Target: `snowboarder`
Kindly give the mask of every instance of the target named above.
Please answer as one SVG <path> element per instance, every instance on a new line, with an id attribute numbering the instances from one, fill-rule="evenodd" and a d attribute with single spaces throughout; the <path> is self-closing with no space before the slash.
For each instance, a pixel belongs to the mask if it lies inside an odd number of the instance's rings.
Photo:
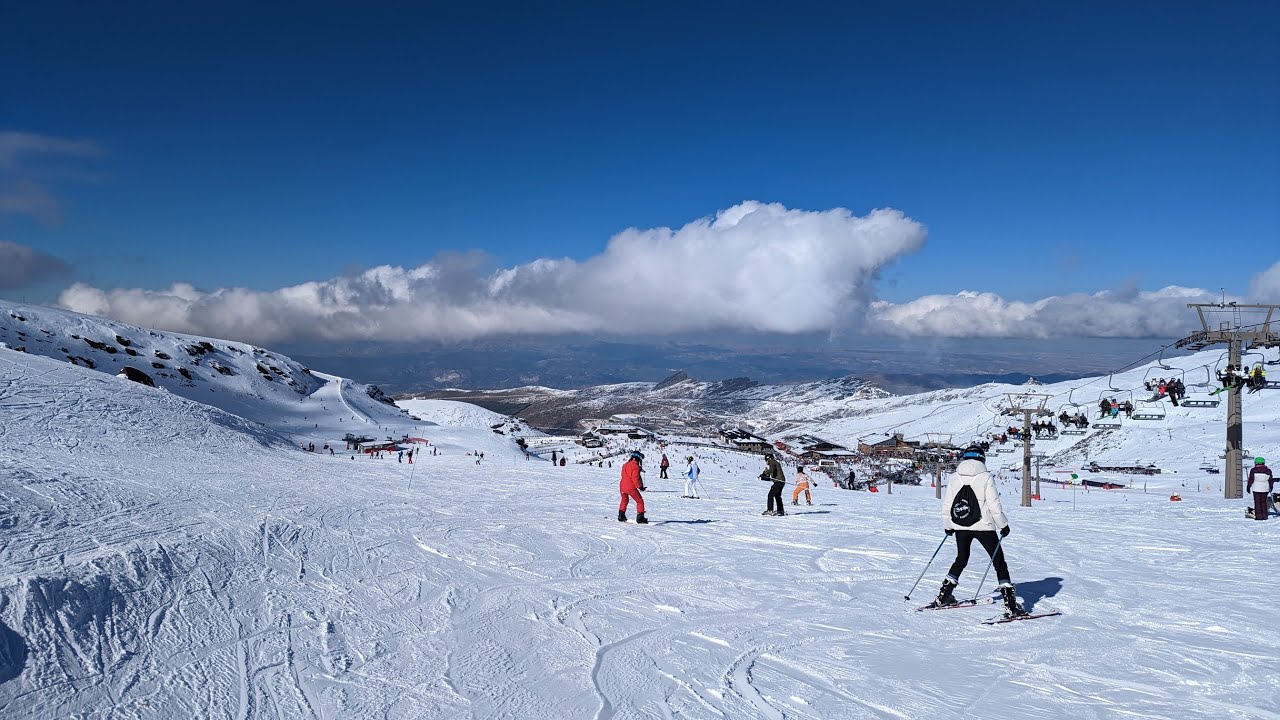
<path id="1" fill-rule="evenodd" d="M 953 592 L 969 559 L 971 543 L 977 540 L 992 558 L 1005 608 L 1005 614 L 1010 617 L 1026 615 L 1027 611 L 1018 603 L 999 538 L 1008 536 L 1010 530 L 993 481 L 985 466 L 985 455 L 979 446 L 970 446 L 965 450 L 953 476 L 948 484 L 942 511 L 943 527 L 947 535 L 955 535 L 957 554 L 932 606 L 943 606 L 957 604 Z"/>
<path id="2" fill-rule="evenodd" d="M 561 456 L 559 462 L 559 466 L 561 467 L 565 467 L 566 465 L 566 458 L 563 456 Z"/>
<path id="3" fill-rule="evenodd" d="M 810 490 L 811 483 L 810 478 L 805 472 L 805 465 L 799 465 L 795 477 L 795 488 L 793 492 L 793 498 L 792 505 L 798 505 L 798 499 L 801 492 L 805 495 L 807 505 L 812 506 Z"/>
<path id="4" fill-rule="evenodd" d="M 619 488 L 621 496 L 618 512 L 618 521 L 627 522 L 626 513 L 630 498 L 635 500 L 637 509 L 636 522 L 640 524 L 647 524 L 644 502 L 641 492 L 644 488 L 641 477 L 644 454 L 637 450 L 631 452 L 629 458 L 624 464 L 622 468 Z"/>
<path id="5" fill-rule="evenodd" d="M 773 452 L 766 452 L 764 456 L 767 468 L 760 474 L 760 479 L 771 482 L 767 497 L 767 508 L 761 515 L 785 516 L 781 494 L 785 483 L 785 476 L 781 466 Z"/>
<path id="6" fill-rule="evenodd" d="M 668 469 L 670 465 L 668 457 L 663 453 L 660 460 L 660 479 L 668 479 Z"/>
<path id="7" fill-rule="evenodd" d="M 1266 465 L 1263 457 L 1255 457 L 1254 466 L 1249 473 L 1246 487 L 1248 492 L 1251 492 L 1254 501 L 1253 516 L 1255 520 L 1267 520 L 1269 512 L 1268 501 L 1274 485 L 1274 475 Z"/>
<path id="8" fill-rule="evenodd" d="M 683 498 L 699 498 L 702 493 L 701 485 L 699 481 L 700 469 L 693 456 L 687 456 L 688 467 L 685 474 L 686 478 L 684 493 Z"/>

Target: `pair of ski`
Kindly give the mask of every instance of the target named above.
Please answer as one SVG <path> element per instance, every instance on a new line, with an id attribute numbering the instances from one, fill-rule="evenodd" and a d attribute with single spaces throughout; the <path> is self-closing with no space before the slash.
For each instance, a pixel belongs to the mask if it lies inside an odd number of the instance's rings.
<path id="1" fill-rule="evenodd" d="M 951 605 L 938 606 L 931 604 L 917 608 L 917 612 L 957 609 L 996 604 L 997 600 L 994 596 L 987 596 L 978 598 L 963 600 Z M 982 624 L 987 625 L 1002 624 L 1016 621 L 1036 619 L 1061 615 L 1060 611 L 1052 610 L 1050 611 L 1013 616 L 1001 615 L 983 620 Z"/>

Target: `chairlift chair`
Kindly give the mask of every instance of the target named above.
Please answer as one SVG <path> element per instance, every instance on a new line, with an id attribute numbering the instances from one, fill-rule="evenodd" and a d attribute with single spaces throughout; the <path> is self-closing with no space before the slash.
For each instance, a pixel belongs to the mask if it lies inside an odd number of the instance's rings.
<path id="1" fill-rule="evenodd" d="M 1071 388 L 1069 394 L 1067 403 L 1059 407 L 1058 419 L 1069 412 L 1073 415 L 1081 415 L 1087 419 L 1089 418 L 1090 411 L 1088 407 L 1073 401 L 1073 396 L 1075 388 Z M 1063 426 L 1058 432 L 1063 435 L 1085 435 L 1088 431 L 1073 424 L 1063 422 Z"/>
<path id="2" fill-rule="evenodd" d="M 1130 417 L 1133 420 L 1139 420 L 1148 421 L 1165 419 L 1166 415 L 1162 401 L 1151 402 L 1137 401 L 1135 405 L 1134 409 Z"/>

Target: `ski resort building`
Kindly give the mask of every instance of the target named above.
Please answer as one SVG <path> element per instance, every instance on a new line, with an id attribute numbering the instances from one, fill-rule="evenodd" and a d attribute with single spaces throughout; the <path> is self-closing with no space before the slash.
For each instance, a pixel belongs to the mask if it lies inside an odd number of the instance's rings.
<path id="1" fill-rule="evenodd" d="M 738 428 L 722 429 L 719 434 L 723 442 L 732 448 L 745 452 L 758 453 L 764 453 L 772 447 L 767 439 Z"/>
<path id="2" fill-rule="evenodd" d="M 859 439 L 858 452 L 868 455 L 884 455 L 900 457 L 911 457 L 919 446 L 919 441 L 906 441 L 901 433 L 895 433 L 889 437 L 872 441 L 866 438 Z"/>

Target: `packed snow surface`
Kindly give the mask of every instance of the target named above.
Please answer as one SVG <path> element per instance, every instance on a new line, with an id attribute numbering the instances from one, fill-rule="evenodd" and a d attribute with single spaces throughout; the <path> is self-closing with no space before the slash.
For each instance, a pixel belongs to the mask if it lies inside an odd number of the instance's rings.
<path id="1" fill-rule="evenodd" d="M 348 381 L 316 373 L 279 396 L 209 375 L 198 386 L 219 408 L 57 359 L 0 350 L 0 718 L 84 718 L 1279 718 L 1280 686 L 1275 585 L 1279 523 L 1245 520 L 1243 500 L 1223 500 L 1219 476 L 1198 469 L 1221 448 L 1221 418 L 1213 408 L 1077 439 L 1079 461 L 1044 470 L 1046 477 L 1068 477 L 1086 458 L 1156 461 L 1162 475 L 1112 478 L 1126 487 L 1109 491 L 1043 484 L 1043 500 L 1019 508 L 1017 486 L 1008 476 L 999 483 L 1013 531 L 1005 546 L 1019 594 L 1032 610 L 1061 609 L 1059 617 L 986 627 L 997 606 L 917 614 L 935 591 L 954 553 L 941 533 L 939 503 L 928 485 L 872 493 L 837 490 L 826 479 L 786 517 L 764 517 L 760 459 L 720 448 L 669 446 L 672 480 L 658 479 L 656 446 L 645 447 L 648 526 L 616 522 L 619 458 L 581 465 L 595 450 L 537 442 L 530 457 L 493 426 L 502 418 L 436 401 L 404 413 Z M 1000 387 L 970 393 L 896 399 L 827 429 L 842 439 L 911 423 L 917 433 L 946 413 L 974 427 Z M 1280 458 L 1277 400 L 1264 393 L 1246 398 L 1246 447 Z M 411 464 L 394 449 L 379 458 L 344 451 L 345 432 L 423 439 Z M 708 497 L 683 500 L 680 474 L 687 454 L 698 456 Z M 958 596 L 976 593 L 986 563 L 979 550 L 962 578 Z M 551 448 L 571 449 L 567 467 L 548 463 Z M 1014 457 L 992 453 L 996 471 Z"/>

